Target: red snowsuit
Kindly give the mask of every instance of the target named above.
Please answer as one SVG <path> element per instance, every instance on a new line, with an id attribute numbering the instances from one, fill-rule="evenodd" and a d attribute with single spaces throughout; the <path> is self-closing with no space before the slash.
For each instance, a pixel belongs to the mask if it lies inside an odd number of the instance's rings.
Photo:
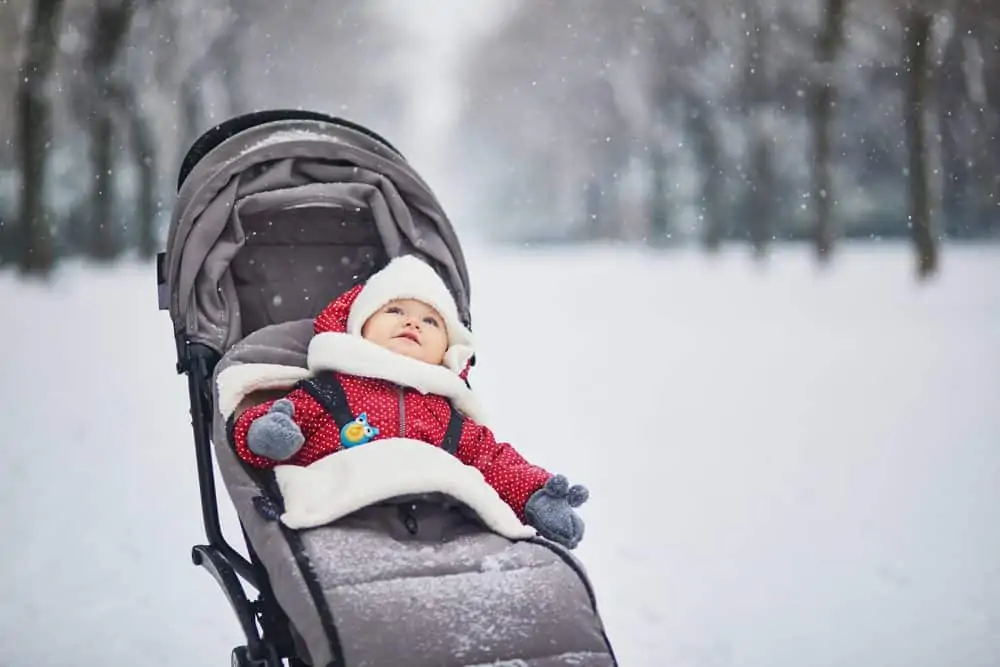
<path id="1" fill-rule="evenodd" d="M 344 333 L 347 311 L 360 286 L 331 303 L 316 319 L 316 335 L 310 344 L 308 365 L 310 372 L 333 371 L 343 388 L 351 415 L 366 414 L 368 423 L 379 430 L 374 440 L 404 437 L 441 447 L 452 413 L 450 399 L 465 417 L 455 455 L 460 461 L 479 470 L 487 482 L 523 521 L 526 500 L 549 480 L 551 473 L 528 462 L 509 444 L 497 441 L 490 429 L 474 420 L 474 399 L 463 378 L 448 369 L 420 362 L 384 349 L 358 336 Z M 324 407 L 303 388 L 295 387 L 285 397 L 294 404 L 294 418 L 305 438 L 303 446 L 293 457 L 283 462 L 257 456 L 247 446 L 247 434 L 253 420 L 265 414 L 274 400 L 248 408 L 234 422 L 233 435 L 236 452 L 243 460 L 256 467 L 267 468 L 280 464 L 305 466 L 342 449 L 340 428 Z"/>

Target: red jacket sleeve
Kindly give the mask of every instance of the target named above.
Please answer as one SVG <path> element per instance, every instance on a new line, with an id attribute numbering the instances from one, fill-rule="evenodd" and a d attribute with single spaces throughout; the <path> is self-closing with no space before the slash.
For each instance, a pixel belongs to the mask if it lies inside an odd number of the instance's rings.
<path id="1" fill-rule="evenodd" d="M 242 413 L 235 421 L 233 431 L 233 442 L 237 455 L 252 466 L 259 468 L 271 468 L 280 464 L 300 464 L 298 460 L 307 446 L 303 446 L 302 450 L 286 461 L 279 461 L 257 455 L 250 450 L 247 443 L 247 435 L 253 421 L 267 413 L 277 399 L 253 406 Z M 300 427 L 307 444 L 310 439 L 329 419 L 324 409 L 308 393 L 301 389 L 293 389 L 285 398 L 291 401 L 294 407 L 293 421 Z"/>
<path id="2" fill-rule="evenodd" d="M 510 444 L 498 442 L 490 429 L 467 418 L 456 454 L 462 462 L 479 470 L 483 475 L 485 480 L 514 511 L 520 519 L 524 520 L 524 507 L 531 495 L 543 486 L 553 474 L 530 463 L 517 452 Z"/>

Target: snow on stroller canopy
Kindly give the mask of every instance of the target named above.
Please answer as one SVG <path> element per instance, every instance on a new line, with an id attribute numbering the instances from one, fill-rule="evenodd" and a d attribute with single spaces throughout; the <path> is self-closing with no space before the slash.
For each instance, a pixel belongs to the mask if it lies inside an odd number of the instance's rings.
<path id="1" fill-rule="evenodd" d="M 192 343 L 202 343 L 221 353 L 253 331 L 267 325 L 314 316 L 327 301 L 380 268 L 390 257 L 416 253 L 435 267 L 454 293 L 462 318 L 470 323 L 469 278 L 461 247 L 450 222 L 430 188 L 401 156 L 375 139 L 349 127 L 313 120 L 281 120 L 253 127 L 223 141 L 197 162 L 178 193 L 168 234 L 165 263 L 170 313 L 176 335 Z"/>

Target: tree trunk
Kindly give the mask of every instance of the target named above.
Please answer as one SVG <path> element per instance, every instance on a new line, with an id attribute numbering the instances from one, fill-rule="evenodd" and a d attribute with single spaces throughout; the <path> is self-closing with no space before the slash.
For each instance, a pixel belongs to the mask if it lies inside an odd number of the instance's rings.
<path id="1" fill-rule="evenodd" d="M 746 19 L 750 26 L 747 40 L 742 85 L 742 109 L 748 132 L 750 151 L 750 165 L 745 179 L 746 187 L 743 199 L 744 205 L 745 228 L 755 258 L 764 259 L 767 254 L 767 248 L 774 235 L 775 191 L 776 177 L 771 145 L 774 139 L 765 124 L 766 117 L 762 108 L 772 102 L 773 85 L 765 67 L 767 50 L 771 45 L 764 32 L 770 28 L 761 15 L 761 9 L 754 0 L 744 0 Z"/>
<path id="2" fill-rule="evenodd" d="M 964 46 L 960 14 L 955 16 L 955 32 L 944 48 L 942 62 L 935 75 L 933 86 L 938 94 L 937 113 L 941 139 L 941 156 L 942 176 L 941 211 L 946 235 L 953 238 L 968 236 L 972 229 L 972 223 L 975 213 L 970 204 L 975 199 L 970 197 L 972 159 L 969 151 L 972 147 L 973 133 L 969 121 L 973 114 L 974 103 L 966 78 L 968 55 Z"/>
<path id="3" fill-rule="evenodd" d="M 113 123 L 109 111 L 95 113 L 91 120 L 90 129 L 90 155 L 93 178 L 90 201 L 90 217 L 89 232 L 87 236 L 87 255 L 99 260 L 109 260 L 115 258 L 121 251 L 119 238 L 116 233 L 113 179 L 114 157 L 111 143 L 114 136 Z"/>
<path id="4" fill-rule="evenodd" d="M 775 191 L 776 177 L 769 137 L 758 130 L 751 149 L 751 172 L 753 176 L 749 183 L 749 189 L 746 201 L 747 229 L 754 257 L 758 259 L 766 258 L 768 245 L 773 236 L 773 220 L 776 212 L 773 199 Z"/>
<path id="5" fill-rule="evenodd" d="M 158 187 L 156 139 L 152 126 L 144 110 L 138 103 L 138 92 L 133 90 L 129 107 L 129 124 L 132 159 L 139 176 L 136 195 L 137 207 L 136 214 L 138 229 L 137 241 L 139 256 L 144 259 L 152 259 L 159 249 L 156 226 L 158 210 L 157 185 Z"/>
<path id="6" fill-rule="evenodd" d="M 192 77 L 187 77 L 180 83 L 181 120 L 180 127 L 182 143 L 185 147 L 189 146 L 202 134 L 205 115 L 201 89 L 196 79 Z"/>
<path id="7" fill-rule="evenodd" d="M 649 198 L 649 237 L 646 241 L 651 245 L 656 246 L 666 244 L 670 228 L 667 185 L 667 162 L 664 148 L 662 142 L 658 140 L 650 149 L 650 168 L 652 176 L 652 185 Z"/>
<path id="8" fill-rule="evenodd" d="M 587 240 L 596 240 L 602 238 L 604 229 L 603 218 L 603 192 L 596 175 L 592 172 L 587 178 L 584 192 L 585 204 L 585 212 L 584 235 Z"/>
<path id="9" fill-rule="evenodd" d="M 238 13 L 231 27 L 224 32 L 219 38 L 218 61 L 219 72 L 223 90 L 225 95 L 228 116 L 232 116 L 249 111 L 249 106 L 243 85 L 242 68 L 241 64 L 243 60 L 240 54 L 241 39 L 249 27 L 249 12 L 244 10 Z"/>
<path id="10" fill-rule="evenodd" d="M 993 25 L 983 30 L 984 36 L 977 38 L 967 38 L 965 42 L 970 52 L 975 51 L 976 56 L 982 59 L 976 78 L 977 97 L 975 129 L 977 138 L 975 144 L 977 152 L 974 158 L 974 178 L 976 185 L 972 198 L 974 199 L 978 234 L 985 235 L 996 234 L 1000 229 L 1000 160 L 1000 109 L 1000 65 L 995 48 L 985 50 L 984 44 L 997 43 L 997 31 Z"/>
<path id="11" fill-rule="evenodd" d="M 176 176 L 185 152 L 189 144 L 184 115 L 184 96 L 180 88 L 180 48 L 178 42 L 180 38 L 180 24 L 179 9 L 172 4 L 158 2 L 147 4 L 148 9 L 151 13 L 151 22 L 155 28 L 154 32 L 159 36 L 152 73 L 154 80 L 148 83 L 154 88 L 171 90 L 174 94 L 175 106 L 179 106 L 179 117 L 174 126 L 175 132 L 172 141 L 178 143 L 175 150 L 156 151 L 161 155 L 168 155 L 168 160 L 158 166 L 167 173 Z"/>
<path id="12" fill-rule="evenodd" d="M 911 10 L 906 19 L 906 56 L 908 68 L 905 114 L 905 123 L 909 160 L 909 215 L 912 239 L 917 253 L 917 273 L 919 278 L 925 278 L 935 273 L 938 267 L 938 250 L 933 223 L 933 194 L 931 156 L 927 124 L 930 101 L 929 83 L 930 79 L 929 42 L 931 35 L 933 16 L 922 11 Z"/>
<path id="13" fill-rule="evenodd" d="M 616 240 L 621 240 L 627 238 L 626 216 L 623 215 L 622 204 L 621 173 L 628 163 L 630 155 L 630 147 L 620 132 L 614 135 L 610 142 L 605 142 L 605 147 L 603 163 L 603 179 L 606 191 L 604 210 L 604 214 L 608 229 Z M 619 126 L 625 121 L 619 120 Z"/>
<path id="14" fill-rule="evenodd" d="M 724 189 L 721 150 L 721 145 L 711 118 L 709 105 L 702 99 L 690 98 L 686 100 L 687 108 L 685 116 L 687 128 L 686 134 L 691 140 L 701 179 L 699 210 L 701 224 L 703 246 L 710 252 L 716 252 L 720 247 L 724 235 L 723 218 L 720 209 Z"/>
<path id="15" fill-rule="evenodd" d="M 943 174 L 941 212 L 944 218 L 944 230 L 947 236 L 953 238 L 968 237 L 972 229 L 973 211 L 970 207 L 968 169 L 966 165 L 967 158 L 962 153 L 957 136 L 963 134 L 959 119 L 964 117 L 959 104 L 947 96 L 942 96 L 942 100 L 952 100 L 940 106 L 938 112 L 941 131 L 941 146 Z"/>
<path id="16" fill-rule="evenodd" d="M 90 125 L 92 183 L 87 254 L 98 260 L 111 260 L 120 254 L 122 246 L 116 223 L 116 208 L 114 204 L 114 175 L 116 150 L 113 144 L 115 136 L 115 121 L 124 111 L 126 96 L 115 65 L 125 41 L 135 6 L 134 0 L 104 1 L 98 3 L 93 25 L 89 57 L 90 76 L 96 98 Z"/>
<path id="17" fill-rule="evenodd" d="M 989 100 L 986 81 L 990 57 L 981 47 L 981 41 L 990 39 L 989 27 L 984 27 L 982 18 L 967 11 L 956 12 L 954 35 L 945 49 L 943 63 L 934 76 L 940 127 L 944 186 L 941 211 L 944 230 L 949 237 L 979 237 L 988 233 L 988 221 L 995 216 L 997 173 L 996 148 L 996 109 Z"/>
<path id="18" fill-rule="evenodd" d="M 230 116 L 249 110 L 243 83 L 241 58 L 239 52 L 241 38 L 247 31 L 252 13 L 243 7 L 214 38 L 206 51 L 185 73 L 180 84 L 181 112 L 181 128 L 183 142 L 186 147 L 194 142 L 206 128 L 206 123 L 213 114 L 206 113 L 203 89 L 205 82 L 213 72 L 217 72 L 220 76 Z"/>
<path id="19" fill-rule="evenodd" d="M 824 25 L 818 37 L 817 58 L 822 68 L 822 80 L 814 83 L 812 111 L 813 119 L 812 125 L 813 129 L 812 199 L 815 212 L 815 247 L 818 259 L 824 264 L 829 258 L 834 241 L 833 218 L 833 200 L 831 167 L 832 149 L 832 118 L 836 102 L 836 90 L 832 77 L 832 70 L 843 39 L 843 26 L 846 13 L 847 0 L 827 0 Z"/>
<path id="20" fill-rule="evenodd" d="M 21 173 L 21 184 L 16 259 L 19 270 L 26 274 L 48 274 L 55 265 L 55 253 L 54 240 L 45 207 L 45 173 L 51 138 L 51 103 L 45 89 L 53 68 L 57 47 L 60 20 L 63 4 L 63 0 L 36 0 L 33 5 L 25 52 L 20 71 L 17 102 L 18 112 L 17 146 Z"/>

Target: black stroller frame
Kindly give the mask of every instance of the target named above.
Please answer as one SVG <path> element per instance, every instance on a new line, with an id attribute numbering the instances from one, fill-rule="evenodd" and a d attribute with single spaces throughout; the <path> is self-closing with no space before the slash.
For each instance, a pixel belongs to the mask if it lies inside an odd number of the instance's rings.
<path id="1" fill-rule="evenodd" d="M 205 568 L 219 584 L 236 615 L 238 623 L 246 638 L 246 644 L 234 648 L 231 657 L 232 667 L 283 667 L 282 659 L 288 659 L 288 667 L 304 667 L 308 664 L 299 659 L 290 632 L 289 621 L 275 600 L 266 573 L 254 554 L 252 547 L 244 532 L 243 539 L 250 556 L 249 560 L 228 542 L 222 531 L 219 512 L 210 433 L 213 405 L 211 379 L 220 355 L 204 344 L 191 344 L 179 336 L 177 372 L 187 376 L 203 521 L 207 543 L 193 546 L 190 556 L 194 564 Z M 241 579 L 259 592 L 255 601 L 249 598 Z"/>
<path id="2" fill-rule="evenodd" d="M 212 404 L 211 377 L 220 356 L 215 351 L 201 344 L 185 344 L 177 372 L 187 374 L 203 520 L 208 544 L 193 546 L 191 553 L 193 563 L 206 569 L 219 584 L 234 611 L 247 643 L 233 649 L 231 660 L 233 667 L 280 667 L 282 658 L 289 658 L 290 667 L 305 666 L 297 657 L 288 631 L 288 620 L 275 601 L 267 581 L 267 576 L 256 559 L 249 541 L 243 538 L 252 560 L 247 559 L 228 542 L 222 532 L 212 459 L 210 432 Z M 258 598 L 251 602 L 241 582 L 241 578 L 259 592 Z"/>
<path id="3" fill-rule="evenodd" d="M 195 448 L 203 521 L 207 543 L 193 546 L 191 552 L 192 563 L 206 569 L 219 584 L 235 613 L 247 644 L 235 647 L 231 654 L 231 666 L 236 667 L 285 667 L 309 667 L 300 657 L 294 641 L 290 622 L 276 600 L 267 575 L 244 531 L 243 540 L 249 555 L 249 560 L 229 543 L 223 534 L 219 514 L 211 439 L 212 412 L 214 408 L 212 377 L 221 355 L 207 345 L 191 342 L 182 334 L 177 334 L 176 343 L 178 373 L 187 375 L 191 417 Z M 179 191 L 187 176 L 202 157 L 229 137 L 261 124 L 281 120 L 317 120 L 342 125 L 367 134 L 398 154 L 397 149 L 382 137 L 363 126 L 321 113 L 299 110 L 270 110 L 250 113 L 230 119 L 208 130 L 191 146 L 182 163 L 177 186 Z M 159 308 L 166 311 L 168 304 L 165 252 L 157 254 L 156 266 Z M 259 593 L 255 600 L 250 599 L 241 579 Z"/>

